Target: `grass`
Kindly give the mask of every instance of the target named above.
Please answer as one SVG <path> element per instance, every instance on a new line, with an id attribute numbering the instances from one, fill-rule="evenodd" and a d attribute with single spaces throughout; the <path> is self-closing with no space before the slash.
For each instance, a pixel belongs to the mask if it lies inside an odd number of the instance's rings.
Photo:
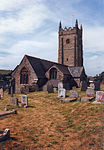
<path id="1" fill-rule="evenodd" d="M 2 117 L 0 119 L 0 131 L 2 131 L 6 128 L 9 128 L 11 132 L 11 138 L 8 140 L 1 143 L 0 142 L 0 147 L 2 147 L 2 149 L 13 150 L 34 150 L 34 149 L 38 150 L 42 149 L 43 150 L 79 150 L 83 149 L 84 150 L 90 150 L 88 149 L 95 150 L 102 149 L 103 147 L 102 142 L 103 144 L 103 133 L 102 135 L 104 128 L 104 114 L 102 110 L 104 109 L 103 105 L 96 105 L 90 104 L 93 102 L 78 102 L 64 103 L 60 103 L 58 98 L 57 97 L 57 92 L 50 94 L 46 92 L 36 92 L 28 94 L 29 103 L 29 107 L 27 108 L 22 108 L 15 106 L 6 106 L 7 103 L 8 105 L 10 100 L 10 96 L 6 93 L 4 93 L 4 97 L 0 102 L 0 111 L 4 110 L 5 106 L 9 109 L 17 109 L 18 114 L 17 115 L 13 115 Z M 79 93 L 79 97 L 85 96 L 85 92 L 80 92 L 80 89 L 77 89 Z M 19 103 L 21 99 L 21 94 L 15 94 L 16 97 L 19 98 Z M 69 91 L 67 91 L 67 95 L 69 95 Z"/>

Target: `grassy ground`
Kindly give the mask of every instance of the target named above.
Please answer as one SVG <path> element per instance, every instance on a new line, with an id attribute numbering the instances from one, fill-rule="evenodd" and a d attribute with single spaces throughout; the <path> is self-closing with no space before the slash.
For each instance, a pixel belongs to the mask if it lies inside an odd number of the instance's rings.
<path id="1" fill-rule="evenodd" d="M 104 115 L 103 110 L 104 106 L 102 105 L 94 105 L 90 103 L 92 102 L 78 102 L 64 103 L 60 103 L 58 98 L 57 97 L 57 93 L 51 94 L 46 93 L 48 92 L 34 92 L 36 93 L 32 93 L 28 94 L 29 102 L 29 107 L 27 108 L 23 108 L 7 106 L 7 108 L 11 109 L 13 108 L 17 109 L 18 113 L 17 115 L 13 115 L 2 117 L 0 119 L 0 131 L 2 131 L 6 128 L 9 128 L 11 132 L 11 138 L 8 140 L 4 142 L 0 143 L 0 150 L 4 149 L 5 150 L 61 150 L 98 150 L 102 149 L 103 150 L 103 145 Z M 10 97 L 6 92 L 3 99 L 0 102 L 0 111 L 3 110 L 10 100 Z M 86 94 L 84 93 L 86 92 L 80 92 L 80 89 L 78 89 L 79 95 L 80 97 Z M 19 98 L 19 102 L 21 97 L 21 95 L 17 94 L 18 95 L 14 95 Z M 67 95 L 69 95 L 69 91 L 68 90 Z"/>

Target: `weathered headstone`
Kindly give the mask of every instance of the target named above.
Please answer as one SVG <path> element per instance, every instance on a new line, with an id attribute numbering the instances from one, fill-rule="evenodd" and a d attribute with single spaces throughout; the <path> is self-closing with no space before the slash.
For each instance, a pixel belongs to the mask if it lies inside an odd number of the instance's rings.
<path id="1" fill-rule="evenodd" d="M 95 96 L 95 92 L 94 89 L 93 89 L 90 87 L 88 87 L 86 91 L 86 96 L 89 97 L 94 97 Z"/>
<path id="2" fill-rule="evenodd" d="M 82 81 L 81 86 L 81 91 L 86 91 L 87 87 L 87 82 L 86 81 Z"/>
<path id="3" fill-rule="evenodd" d="M 58 92 L 58 97 L 65 98 L 66 96 L 66 90 L 62 88 L 63 89 L 59 89 Z"/>
<path id="4" fill-rule="evenodd" d="M 27 85 L 28 86 L 25 85 L 23 86 L 22 86 L 20 90 L 22 94 L 28 94 L 29 92 L 29 86 Z"/>
<path id="5" fill-rule="evenodd" d="M 21 95 L 21 103 L 25 105 L 23 106 L 28 106 L 28 96 L 27 95 L 23 95 L 22 97 Z"/>
<path id="6" fill-rule="evenodd" d="M 90 86 L 94 91 L 95 87 L 94 83 L 90 83 Z"/>
<path id="7" fill-rule="evenodd" d="M 57 88 L 53 88 L 53 91 L 56 92 L 57 90 Z"/>
<path id="8" fill-rule="evenodd" d="M 71 90 L 70 93 L 69 97 L 74 98 L 78 98 L 78 92 L 75 90 Z"/>
<path id="9" fill-rule="evenodd" d="M 18 106 L 18 98 L 14 97 L 11 97 L 10 100 L 10 105 Z"/>
<path id="10" fill-rule="evenodd" d="M 3 96 L 3 90 L 4 89 L 0 88 L 0 95 L 1 99 Z"/>
<path id="11" fill-rule="evenodd" d="M 64 83 L 60 82 L 58 84 L 58 90 L 61 89 L 63 89 L 63 84 Z"/>
<path id="12" fill-rule="evenodd" d="M 97 102 L 101 102 L 104 103 L 104 91 L 97 91 L 96 94 L 96 100 Z"/>
<path id="13" fill-rule="evenodd" d="M 97 91 L 101 90 L 100 89 L 100 81 L 99 80 L 94 82 L 96 92 Z"/>
<path id="14" fill-rule="evenodd" d="M 48 94 L 49 93 L 53 93 L 53 91 L 54 93 L 53 86 L 52 84 L 48 84 L 47 87 Z"/>

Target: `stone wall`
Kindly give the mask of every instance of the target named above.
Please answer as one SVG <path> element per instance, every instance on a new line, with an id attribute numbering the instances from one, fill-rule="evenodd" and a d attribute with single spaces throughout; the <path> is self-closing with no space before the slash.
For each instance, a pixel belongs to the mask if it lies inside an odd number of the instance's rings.
<path id="1" fill-rule="evenodd" d="M 16 79 L 15 80 L 15 93 L 20 93 L 20 89 L 24 86 L 24 84 L 20 84 L 20 73 L 22 68 L 25 67 L 28 71 L 29 75 L 28 73 L 28 84 L 26 85 L 31 85 L 33 83 L 34 79 L 38 79 L 36 75 L 29 62 L 26 57 L 24 57 L 19 66 L 12 74 L 12 78 Z"/>

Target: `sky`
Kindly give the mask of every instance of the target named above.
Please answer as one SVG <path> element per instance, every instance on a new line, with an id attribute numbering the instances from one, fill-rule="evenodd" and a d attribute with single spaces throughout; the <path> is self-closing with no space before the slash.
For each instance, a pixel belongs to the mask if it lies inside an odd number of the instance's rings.
<path id="1" fill-rule="evenodd" d="M 44 59 L 57 62 L 58 58 L 58 36 L 59 22 L 62 21 L 62 27 L 73 27 L 75 24 L 75 20 L 78 19 L 78 25 L 82 24 L 83 28 L 83 51 L 84 65 L 87 75 L 91 75 L 93 76 L 100 73 L 104 70 L 104 0 L 58 0 L 4 0 L 0 0 L 0 69 L 8 69 L 13 70 L 21 61 L 25 54 Z"/>

